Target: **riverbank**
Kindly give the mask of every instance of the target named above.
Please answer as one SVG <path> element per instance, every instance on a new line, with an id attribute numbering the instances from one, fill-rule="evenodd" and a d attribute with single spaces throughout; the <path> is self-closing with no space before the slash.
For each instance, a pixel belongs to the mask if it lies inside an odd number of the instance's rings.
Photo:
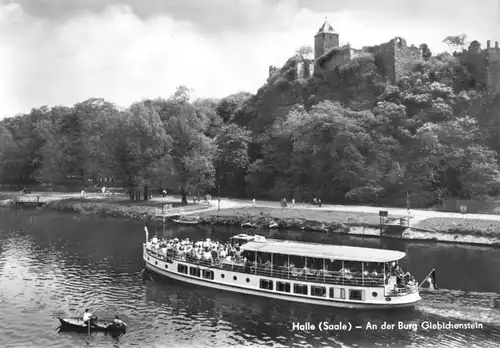
<path id="1" fill-rule="evenodd" d="M 318 210 L 298 208 L 245 207 L 222 210 L 218 212 L 213 210 L 200 213 L 201 222 L 216 225 L 224 225 L 241 226 L 242 224 L 253 225 L 258 228 L 268 228 L 272 224 L 278 224 L 277 228 L 327 232 L 376 237 L 384 236 L 412 240 L 428 240 L 455 243 L 500 246 L 500 221 L 492 220 L 468 219 L 448 217 L 444 218 L 422 218 L 414 216 L 410 218 L 410 228 L 399 225 L 399 217 L 394 217 L 389 225 L 380 228 L 380 218 L 378 214 L 368 212 L 364 213 L 328 210 Z"/>
<path id="2" fill-rule="evenodd" d="M 477 218 L 472 214 L 465 215 L 427 211 L 411 211 L 410 228 L 400 227 L 399 218 L 407 214 L 405 209 L 350 206 L 327 206 L 320 207 L 310 205 L 282 208 L 275 202 L 261 202 L 255 207 L 248 201 L 221 199 L 219 212 L 217 201 L 207 204 L 195 204 L 181 205 L 179 196 L 155 197 L 149 201 L 130 201 L 127 196 L 122 194 L 112 195 L 94 194 L 83 196 L 76 193 L 35 193 L 27 196 L 38 196 L 45 208 L 66 212 L 142 220 L 155 220 L 160 209 L 166 204 L 171 205 L 169 215 L 197 214 L 203 224 L 238 226 L 243 224 L 252 225 L 260 229 L 268 229 L 273 224 L 278 225 L 274 228 L 309 231 L 319 231 L 327 233 L 339 233 L 377 237 L 383 236 L 414 240 L 430 240 L 443 242 L 486 245 L 500 245 L 500 216 L 490 215 Z M 388 210 L 391 226 L 380 227 L 379 210 Z M 15 205 L 15 195 L 0 193 L 0 197 L 4 198 L 0 205 Z"/>

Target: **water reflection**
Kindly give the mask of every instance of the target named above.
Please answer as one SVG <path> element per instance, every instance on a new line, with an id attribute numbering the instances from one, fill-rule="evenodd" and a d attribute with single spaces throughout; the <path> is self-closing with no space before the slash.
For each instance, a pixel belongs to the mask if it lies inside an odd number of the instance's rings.
<path id="1" fill-rule="evenodd" d="M 90 345 L 94 347 L 159 347 L 163 346 L 188 347 L 231 347 L 245 345 L 283 347 L 374 347 L 411 347 L 463 347 L 496 347 L 500 337 L 499 325 L 500 313 L 498 306 L 500 287 L 495 271 L 500 265 L 498 249 L 478 247 L 460 247 L 431 243 L 406 243 L 400 240 L 385 240 L 347 237 L 332 234 L 271 231 L 273 237 L 404 250 L 410 255 L 406 265 L 420 280 L 431 268 L 436 267 L 440 288 L 449 289 L 422 295 L 424 299 L 414 310 L 356 311 L 296 304 L 203 288 L 158 277 L 142 276 L 141 242 L 145 239 L 142 223 L 44 212 L 35 210 L 18 212 L 0 210 L 0 304 L 2 311 L 0 346 L 30 346 L 35 340 L 40 347 L 58 347 Z M 292 323 L 316 323 L 323 321 L 364 325 L 369 321 L 381 327 L 383 323 L 420 323 L 425 320 L 479 321 L 485 324 L 484 329 L 473 331 L 371 330 L 351 332 L 292 331 Z M 88 307 L 104 316 L 120 315 L 131 327 L 119 341 L 103 334 L 85 335 L 56 332 L 57 316 L 73 316 Z M 235 229 L 150 225 L 149 230 L 166 237 L 212 238 L 225 240 L 242 231 Z M 31 326 L 26 333 L 26 324 Z"/>

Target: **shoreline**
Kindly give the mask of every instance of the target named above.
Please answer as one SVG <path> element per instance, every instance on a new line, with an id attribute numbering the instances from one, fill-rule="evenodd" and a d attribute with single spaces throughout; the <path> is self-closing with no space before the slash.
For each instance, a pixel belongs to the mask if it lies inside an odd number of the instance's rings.
<path id="1" fill-rule="evenodd" d="M 155 198 L 151 201 L 143 201 L 135 202 L 122 195 L 91 195 L 83 197 L 79 194 L 45 193 L 38 193 L 24 196 L 39 196 L 42 207 L 37 209 L 46 209 L 107 217 L 124 218 L 146 221 L 158 221 L 156 214 L 163 204 L 173 203 L 173 208 L 169 211 L 171 215 L 168 219 L 176 215 L 199 215 L 200 224 L 241 227 L 243 223 L 254 224 L 256 229 L 269 229 L 270 224 L 277 223 L 279 229 L 333 233 L 374 238 L 396 238 L 406 240 L 442 242 L 446 243 L 491 246 L 500 246 L 500 221 L 500 217 L 486 220 L 467 218 L 420 216 L 416 214 L 410 218 L 410 227 L 399 226 L 399 218 L 403 215 L 391 214 L 403 209 L 379 208 L 389 210 L 393 220 L 392 224 L 381 227 L 379 215 L 373 212 L 360 211 L 360 207 L 343 206 L 336 209 L 328 206 L 320 208 L 314 206 L 287 208 L 269 205 L 252 207 L 250 201 L 247 204 L 226 199 L 221 199 L 221 210 L 217 211 L 217 201 L 210 204 L 195 204 L 181 205 L 179 197 Z M 0 206 L 13 206 L 17 203 L 14 198 L 0 200 Z M 15 194 L 3 194 L 3 196 L 15 197 Z M 422 214 L 429 215 L 428 211 Z"/>

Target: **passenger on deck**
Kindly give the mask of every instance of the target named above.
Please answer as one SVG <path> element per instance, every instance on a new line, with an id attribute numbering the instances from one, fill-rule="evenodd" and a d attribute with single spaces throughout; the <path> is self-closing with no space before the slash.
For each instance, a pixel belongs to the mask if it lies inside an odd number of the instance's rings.
<path id="1" fill-rule="evenodd" d="M 339 282 L 342 279 L 352 279 L 356 276 L 361 278 L 361 271 L 357 272 L 352 272 L 347 268 L 343 268 L 338 271 L 334 271 L 331 264 L 325 269 L 319 269 L 315 266 L 319 265 L 318 260 L 313 260 L 307 263 L 307 267 L 300 268 L 296 268 L 293 262 L 285 261 L 283 267 L 274 267 L 269 260 L 263 261 L 260 257 L 254 262 L 248 262 L 247 257 L 254 261 L 254 253 L 248 253 L 237 246 L 233 246 L 229 243 L 222 243 L 208 239 L 195 242 L 188 239 L 179 240 L 178 238 L 168 239 L 163 238 L 159 239 L 156 236 L 147 243 L 147 249 L 167 259 L 173 258 L 206 264 L 217 264 L 221 262 L 226 267 L 231 267 L 231 264 L 241 266 L 248 270 L 250 267 L 252 273 L 255 272 L 255 267 L 258 263 L 258 269 L 265 270 L 273 269 L 280 270 L 285 277 L 288 274 L 295 276 L 312 276 L 331 277 Z M 382 277 L 380 269 L 378 273 L 374 268 L 370 274 L 370 270 L 365 268 L 363 274 L 365 278 Z M 387 277 L 394 274 L 387 272 Z M 397 264 L 394 263 L 394 271 Z M 329 261 L 333 263 L 334 259 Z M 407 279 L 404 283 L 408 283 Z"/>

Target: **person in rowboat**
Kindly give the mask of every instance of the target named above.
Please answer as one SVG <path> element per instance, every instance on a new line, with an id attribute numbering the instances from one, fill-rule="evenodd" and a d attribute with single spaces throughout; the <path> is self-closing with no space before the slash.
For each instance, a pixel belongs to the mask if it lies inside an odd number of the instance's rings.
<path id="1" fill-rule="evenodd" d="M 115 315 L 114 322 L 113 320 L 114 325 L 119 327 L 120 326 L 124 325 L 124 322 L 121 320 L 120 320 L 118 315 Z"/>
<path id="2" fill-rule="evenodd" d="M 86 325 L 90 320 L 90 324 L 92 325 L 97 318 L 94 314 L 89 311 L 89 309 L 86 309 L 83 315 L 83 320 Z"/>

